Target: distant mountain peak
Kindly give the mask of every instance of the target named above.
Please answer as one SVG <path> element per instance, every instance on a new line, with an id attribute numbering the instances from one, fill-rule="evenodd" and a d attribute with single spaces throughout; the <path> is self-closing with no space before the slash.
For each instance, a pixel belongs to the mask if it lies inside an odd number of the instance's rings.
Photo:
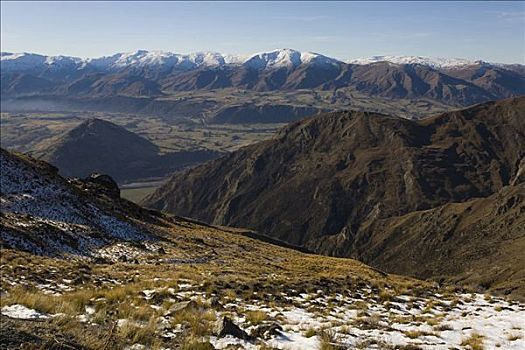
<path id="1" fill-rule="evenodd" d="M 337 64 L 341 61 L 323 55 L 311 52 L 303 52 L 287 48 L 282 49 L 277 49 L 270 51 L 258 53 L 254 54 L 244 62 L 244 65 L 257 69 L 273 68 L 288 67 L 296 67 L 302 64 Z"/>
<path id="2" fill-rule="evenodd" d="M 117 180 L 121 178 L 126 166 L 133 167 L 133 163 L 155 158 L 159 150 L 157 146 L 141 136 L 134 133 L 121 126 L 108 121 L 97 118 L 91 118 L 86 120 L 55 138 L 46 148 L 34 153 L 42 159 L 48 161 L 57 166 L 63 175 L 82 177 L 89 175 L 93 169 L 114 176 Z"/>

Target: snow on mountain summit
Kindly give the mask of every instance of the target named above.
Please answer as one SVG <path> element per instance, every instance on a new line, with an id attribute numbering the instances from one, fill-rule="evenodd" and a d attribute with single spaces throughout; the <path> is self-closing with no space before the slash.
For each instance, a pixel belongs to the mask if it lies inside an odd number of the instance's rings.
<path id="1" fill-rule="evenodd" d="M 215 52 L 199 52 L 188 54 L 179 54 L 163 51 L 154 51 L 138 50 L 138 51 L 126 53 L 118 53 L 112 56 L 90 59 L 87 60 L 88 64 L 94 65 L 99 68 L 114 69 L 129 67 L 134 67 L 157 66 L 163 65 L 169 68 L 175 67 L 183 69 L 191 69 L 203 66 L 221 66 L 227 64 L 238 63 L 237 57 L 230 55 L 225 55 Z"/>
<path id="2" fill-rule="evenodd" d="M 118 70 L 125 68 L 141 68 L 151 66 L 161 66 L 168 69 L 174 68 L 185 70 L 195 69 L 201 67 L 209 67 L 229 65 L 241 65 L 254 69 L 272 69 L 284 67 L 295 68 L 303 64 L 310 64 L 322 66 L 338 66 L 342 61 L 316 53 L 285 48 L 248 55 L 237 55 L 223 54 L 216 52 L 199 52 L 187 54 L 180 54 L 164 51 L 156 51 L 138 50 L 133 52 L 117 53 L 111 56 L 83 59 L 75 57 L 61 56 L 48 56 L 30 53 L 17 53 L 1 52 L 1 58 L 2 70 L 17 71 L 29 70 L 41 68 L 63 68 L 82 69 L 89 67 L 104 71 Z M 367 64 L 385 61 L 395 64 L 417 64 L 429 66 L 437 69 L 479 64 L 499 66 L 503 64 L 490 63 L 479 60 L 471 60 L 459 58 L 441 58 L 421 56 L 371 56 L 373 57 L 352 60 L 345 62 L 352 64 Z"/>
<path id="3" fill-rule="evenodd" d="M 371 56 L 373 57 L 351 60 L 347 63 L 356 64 L 361 64 L 361 65 L 379 62 L 384 62 L 384 61 L 396 64 L 417 64 L 429 66 L 435 68 L 446 68 L 487 63 L 480 60 L 475 61 L 461 58 L 442 58 L 438 57 L 416 56 Z"/>
<path id="4" fill-rule="evenodd" d="M 256 69 L 288 67 L 296 67 L 302 64 L 306 64 L 310 63 L 315 64 L 336 64 L 340 61 L 322 55 L 310 52 L 302 52 L 291 49 L 277 49 L 272 51 L 259 53 L 253 55 L 244 62 L 244 65 Z"/>
<path id="5" fill-rule="evenodd" d="M 154 51 L 140 50 L 95 58 L 82 59 L 74 57 L 60 56 L 48 56 L 24 53 L 20 54 L 2 52 L 2 68 L 16 70 L 27 70 L 44 64 L 64 66 L 65 61 L 70 65 L 75 65 L 78 69 L 90 66 L 103 70 L 116 70 L 129 67 L 164 66 L 168 68 L 193 69 L 203 66 L 208 67 L 228 65 L 243 65 L 256 69 L 267 69 L 285 67 L 296 67 L 303 64 L 335 65 L 340 63 L 341 61 L 312 52 L 302 52 L 291 49 L 278 49 L 276 50 L 248 55 L 233 55 L 214 52 L 199 52 L 188 54 L 180 54 L 163 51 Z"/>
<path id="6" fill-rule="evenodd" d="M 0 57 L 2 70 L 29 70 L 44 65 L 48 68 L 55 69 L 77 67 L 82 62 L 81 58 L 58 55 L 60 56 L 47 56 L 30 53 L 16 53 L 2 52 Z"/>

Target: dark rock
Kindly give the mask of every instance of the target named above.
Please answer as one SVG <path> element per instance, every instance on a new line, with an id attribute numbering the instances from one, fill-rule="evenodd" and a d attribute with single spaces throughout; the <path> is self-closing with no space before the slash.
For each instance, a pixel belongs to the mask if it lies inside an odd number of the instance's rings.
<path id="1" fill-rule="evenodd" d="M 78 276 L 72 280 L 72 284 L 75 285 L 85 284 L 85 283 L 89 282 L 90 278 L 90 276 L 85 274 L 81 274 L 83 275 Z"/>
<path id="2" fill-rule="evenodd" d="M 83 181 L 90 183 L 95 184 L 99 186 L 101 192 L 113 198 L 120 198 L 120 190 L 117 183 L 113 179 L 113 178 L 108 175 L 93 173 Z"/>
<path id="3" fill-rule="evenodd" d="M 227 317 L 224 317 L 217 322 L 216 333 L 218 337 L 224 337 L 230 335 L 239 339 L 248 340 L 252 340 L 254 339 Z"/>

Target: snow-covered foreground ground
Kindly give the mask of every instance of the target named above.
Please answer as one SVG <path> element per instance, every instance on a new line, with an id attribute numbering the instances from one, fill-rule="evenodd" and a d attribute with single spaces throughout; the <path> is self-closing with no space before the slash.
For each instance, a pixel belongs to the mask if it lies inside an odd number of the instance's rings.
<path id="1" fill-rule="evenodd" d="M 175 338 L 182 335 L 186 326 L 180 315 L 200 309 L 194 315 L 206 315 L 207 319 L 220 320 L 225 316 L 252 338 L 246 340 L 232 335 L 206 335 L 200 340 L 210 343 L 216 349 L 286 349 L 291 350 L 328 349 L 327 344 L 333 345 L 332 349 L 510 349 L 525 349 L 525 304 L 481 294 L 463 294 L 453 293 L 418 296 L 406 295 L 396 295 L 390 290 L 378 291 L 366 286 L 358 291 L 349 291 L 342 294 L 326 295 L 320 290 L 315 293 L 299 293 L 294 290 L 283 292 L 270 303 L 255 292 L 251 300 L 241 299 L 234 296 L 213 301 L 216 294 L 202 291 L 202 285 L 198 285 L 189 280 L 179 280 L 176 288 L 161 288 L 142 291 L 142 300 L 158 313 L 158 325 L 156 331 L 166 338 Z M 27 319 L 51 317 L 19 305 L 2 307 L 2 314 L 10 317 Z M 92 325 L 96 306 L 86 306 L 85 313 L 76 317 L 82 322 Z M 119 319 L 118 328 L 130 323 L 139 327 L 148 325 L 132 319 Z M 149 347 L 134 343 L 133 349 L 146 349 Z"/>
<path id="2" fill-rule="evenodd" d="M 441 300 L 442 296 L 437 295 L 429 299 L 416 299 L 406 296 L 401 296 L 388 303 L 379 303 L 369 300 L 363 303 L 363 298 L 338 295 L 332 297 L 305 294 L 299 297 L 292 298 L 295 305 L 303 305 L 303 307 L 269 307 L 263 304 L 244 305 L 245 310 L 257 310 L 265 312 L 271 317 L 279 317 L 283 332 L 267 341 L 268 345 L 280 349 L 320 349 L 320 335 L 311 335 L 325 330 L 334 345 L 339 345 L 343 348 L 383 349 L 390 346 L 418 346 L 411 348 L 437 349 L 464 348 L 472 336 L 480 335 L 485 349 L 525 349 L 524 331 L 525 327 L 525 304 L 510 304 L 506 301 L 493 299 L 487 300 L 483 294 L 463 294 L 456 297 L 457 304 L 453 306 L 454 300 Z M 211 341 L 217 349 L 225 348 L 230 344 L 241 344 L 247 349 L 258 349 L 256 345 L 230 338 L 212 338 Z M 239 325 L 244 325 L 246 321 L 241 314 L 234 319 Z M 230 308 L 237 309 L 234 303 Z"/>

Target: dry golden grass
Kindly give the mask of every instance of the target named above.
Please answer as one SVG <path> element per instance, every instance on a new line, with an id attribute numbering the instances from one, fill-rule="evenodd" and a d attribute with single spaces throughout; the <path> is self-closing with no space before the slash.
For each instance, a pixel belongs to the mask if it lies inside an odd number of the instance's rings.
<path id="1" fill-rule="evenodd" d="M 303 336 L 308 337 L 306 338 L 310 338 L 317 335 L 317 330 L 313 328 L 311 328 L 307 329 L 307 330 L 303 332 Z"/>
<path id="2" fill-rule="evenodd" d="M 403 333 L 409 338 L 412 339 L 418 338 L 422 336 L 438 336 L 436 333 L 428 332 L 420 330 L 408 330 Z"/>
<path id="3" fill-rule="evenodd" d="M 383 289 L 384 290 L 381 290 L 378 296 L 380 301 L 384 303 L 392 300 L 394 296 L 394 295 L 391 291 Z"/>
<path id="4" fill-rule="evenodd" d="M 335 331 L 334 331 L 330 329 L 321 329 L 318 333 L 318 335 L 320 343 L 319 349 L 322 350 L 340 350 L 343 348 L 342 347 L 338 345 L 338 340 Z"/>
<path id="5" fill-rule="evenodd" d="M 514 341 L 522 338 L 524 336 L 521 334 L 516 333 L 512 333 L 507 336 L 507 340 L 512 341 Z"/>
<path id="6" fill-rule="evenodd" d="M 95 312 L 87 317 L 93 328 L 103 329 L 104 338 L 118 319 L 128 319 L 113 334 L 110 344 L 125 344 L 140 343 L 154 349 L 159 340 L 156 320 L 177 301 L 173 293 L 186 290 L 178 286 L 186 283 L 206 294 L 207 299 L 213 292 L 222 304 L 239 298 L 249 301 L 256 299 L 263 300 L 268 307 L 296 303 L 273 299 L 281 293 L 283 284 L 289 290 L 312 292 L 352 294 L 364 285 L 376 285 L 389 290 L 423 288 L 428 283 L 393 275 L 384 276 L 356 260 L 310 255 L 254 240 L 244 236 L 242 230 L 209 228 L 181 219 L 156 228 L 164 238 L 165 257 L 187 258 L 200 257 L 209 254 L 212 246 L 217 255 L 206 263 L 186 264 L 158 263 L 154 260 L 132 265 L 125 263 L 97 264 L 37 256 L 2 248 L 2 289 L 8 293 L 1 298 L 0 305 L 21 304 L 36 310 L 50 314 L 63 313 L 65 316 L 55 319 L 56 325 L 68 330 L 80 344 L 86 325 L 75 321 L 77 316 L 86 315 L 86 307 L 93 308 Z M 199 308 L 176 313 L 170 321 L 173 328 L 179 325 L 190 343 L 212 334 L 217 317 L 209 301 L 199 301 Z M 34 287 L 13 287 L 8 282 L 24 277 L 24 282 L 38 284 L 42 278 L 59 281 L 65 278 L 72 280 L 79 276 L 79 271 L 85 271 L 82 284 L 69 284 L 73 290 L 54 297 Z M 264 312 L 250 311 L 245 314 L 249 324 L 257 325 L 269 320 Z M 338 302 L 332 298 L 325 310 L 318 308 L 317 312 L 323 313 L 334 308 Z M 143 290 L 155 290 L 152 299 L 146 300 Z M 354 306 L 367 310 L 367 302 L 357 302 Z M 94 346 L 87 349 L 98 349 L 104 346 Z M 159 306 L 159 310 L 153 309 L 150 305 Z M 281 316 L 277 315 L 275 319 L 278 323 Z M 229 315 L 226 309 L 222 314 Z"/>
<path id="7" fill-rule="evenodd" d="M 34 289 L 30 289 L 22 287 L 16 287 L 9 290 L 9 294 L 0 298 L 0 302 L 2 307 L 6 305 L 16 304 L 20 304 L 43 313 L 56 313 L 57 309 L 66 310 L 66 307 L 61 303 L 58 297 L 46 294 Z"/>
<path id="8" fill-rule="evenodd" d="M 463 346 L 471 350 L 484 350 L 484 347 L 483 342 L 484 336 L 481 335 L 477 333 L 472 333 L 469 337 L 462 340 L 461 346 Z"/>
<path id="9" fill-rule="evenodd" d="M 155 336 L 157 330 L 158 322 L 158 318 L 154 316 L 150 318 L 147 324 L 143 325 L 130 321 L 125 322 L 118 328 L 118 332 L 121 337 L 129 340 L 131 344 L 141 344 L 147 346 L 151 346 L 158 341 Z"/>
<path id="10" fill-rule="evenodd" d="M 215 311 L 211 310 L 212 309 L 207 310 L 200 308 L 187 308 L 175 313 L 170 321 L 173 326 L 181 325 L 185 329 L 187 333 L 193 337 L 200 337 L 212 335 L 215 322 L 217 321 L 217 317 Z"/>
<path id="11" fill-rule="evenodd" d="M 262 323 L 266 320 L 267 320 L 268 316 L 265 312 L 261 311 L 247 311 L 245 314 L 247 321 L 251 323 L 253 325 L 258 325 Z"/>

